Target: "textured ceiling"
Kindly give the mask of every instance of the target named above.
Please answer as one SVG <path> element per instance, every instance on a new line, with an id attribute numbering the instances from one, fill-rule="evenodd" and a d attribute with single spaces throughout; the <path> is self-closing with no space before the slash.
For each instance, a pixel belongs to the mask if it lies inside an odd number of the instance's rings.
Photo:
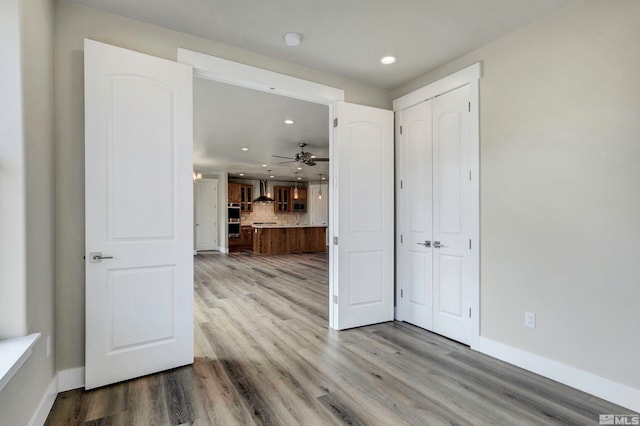
<path id="1" fill-rule="evenodd" d="M 194 82 L 194 169 L 205 172 L 227 171 L 234 177 L 241 173 L 253 178 L 266 178 L 268 169 L 280 180 L 291 180 L 296 173 L 305 180 L 319 180 L 319 174 L 328 175 L 328 163 L 319 161 L 314 167 L 298 163 L 277 164 L 288 160 L 272 157 L 276 155 L 293 157 L 300 150 L 299 143 L 304 142 L 309 145 L 304 149 L 320 157 L 328 157 L 329 129 L 329 112 L 326 106 L 268 93 L 196 78 Z M 283 124 L 286 119 L 294 120 L 294 125 Z M 241 151 L 246 146 L 250 151 Z"/>
<path id="2" fill-rule="evenodd" d="M 567 4 L 569 0 L 297 0 L 72 0 L 72 2 L 216 41 L 388 89 L 393 88 L 505 35 Z M 284 44 L 283 35 L 288 32 L 300 32 L 304 37 L 301 46 L 289 47 Z M 378 61 L 383 55 L 394 55 L 398 57 L 397 63 L 384 67 Z"/>
<path id="3" fill-rule="evenodd" d="M 513 31 L 571 2 L 569 0 L 247 0 L 70 0 L 75 3 L 219 42 L 387 89 L 394 88 Z M 324 106 L 204 80 L 195 79 L 194 136 L 194 168 L 206 172 L 228 171 L 233 176 L 241 173 L 256 177 L 267 177 L 267 167 L 280 179 L 292 179 L 298 171 L 305 179 L 318 179 L 318 173 L 328 174 L 327 162 L 312 167 L 296 164 L 279 165 L 273 155 L 293 156 L 299 150 L 298 142 L 309 143 L 307 150 L 321 157 L 328 157 L 328 109 Z M 285 46 L 283 37 L 286 32 L 303 33 L 302 45 L 295 47 Z M 384 67 L 377 61 L 384 55 L 398 56 L 398 62 Z M 290 117 L 297 123 L 285 127 L 283 120 Z M 248 147 L 250 151 L 242 152 L 240 147 Z"/>

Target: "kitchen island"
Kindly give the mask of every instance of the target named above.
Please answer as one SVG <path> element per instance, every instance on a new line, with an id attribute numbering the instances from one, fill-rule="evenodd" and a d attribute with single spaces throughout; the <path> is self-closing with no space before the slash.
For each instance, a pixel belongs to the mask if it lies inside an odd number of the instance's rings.
<path id="1" fill-rule="evenodd" d="M 257 254 L 282 254 L 312 252 L 326 252 L 326 225 L 262 225 L 252 224 L 253 234 L 253 251 Z"/>

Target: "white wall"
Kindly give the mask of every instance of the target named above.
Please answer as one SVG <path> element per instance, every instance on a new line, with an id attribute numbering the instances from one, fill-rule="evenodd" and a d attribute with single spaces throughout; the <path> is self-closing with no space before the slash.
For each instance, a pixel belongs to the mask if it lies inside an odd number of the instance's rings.
<path id="1" fill-rule="evenodd" d="M 24 171 L 22 84 L 22 53 L 20 47 L 21 38 L 20 29 L 20 2 L 16 0 L 0 2 L 0 79 L 0 131 L 2 135 L 2 142 L 0 146 L 0 229 L 0 294 L 0 338 L 22 336 L 27 330 L 26 306 L 25 229 Z"/>
<path id="2" fill-rule="evenodd" d="M 347 101 L 381 107 L 389 107 L 386 91 L 322 72 L 225 45 L 72 4 L 62 0 L 57 0 L 56 5 L 55 38 L 56 53 L 55 57 L 56 155 L 56 250 L 58 254 L 56 261 L 57 300 L 56 304 L 57 342 L 57 368 L 61 370 L 84 366 L 84 265 L 82 259 L 84 252 L 84 195 L 83 58 L 83 38 L 89 38 L 172 60 L 176 59 L 178 46 L 332 86 L 344 89 Z M 226 187 L 224 179 L 220 179 L 220 194 L 226 196 Z M 220 233 L 222 242 L 226 234 Z"/>
<path id="3" fill-rule="evenodd" d="M 640 64 L 640 2 L 626 0 L 578 1 L 545 18 L 391 92 L 393 99 L 480 60 L 484 73 L 480 81 L 481 209 L 481 335 L 488 338 L 636 388 L 640 388 L 640 369 L 637 364 L 640 351 L 638 305 L 640 298 L 638 247 L 640 237 L 640 91 L 638 80 Z M 524 311 L 537 313 L 537 328 L 524 328 Z"/>
<path id="4" fill-rule="evenodd" d="M 9 99 L 0 93 L 0 113 L 3 119 L 2 138 L 2 151 L 10 144 L 23 159 L 21 170 L 17 155 L 7 162 L 3 152 L 0 169 L 8 168 L 15 177 L 20 173 L 23 181 L 13 189 L 21 191 L 22 197 L 10 198 L 13 217 L 15 229 L 0 231 L 1 257 L 4 261 L 10 259 L 16 263 L 1 266 L 2 276 L 0 282 L 21 290 L 22 307 L 17 299 L 9 301 L 24 311 L 15 323 L 26 322 L 15 332 L 41 333 L 42 337 L 36 342 L 30 357 L 0 393 L 0 425 L 26 425 L 43 400 L 52 402 L 53 395 L 46 395 L 55 375 L 55 353 L 47 357 L 47 336 L 54 338 L 54 265 L 55 251 L 54 247 L 53 104 L 53 5 L 52 0 L 5 0 L 0 3 L 0 42 L 3 54 L 0 71 L 3 81 L 2 90 L 13 90 Z M 19 21 L 19 40 L 5 38 L 6 24 L 15 29 Z M 11 66 L 14 78 L 16 66 L 20 79 L 5 80 L 5 66 Z M 8 282 L 4 280 L 7 270 L 16 272 L 18 279 Z M 15 103 L 9 112 L 4 110 L 5 101 Z M 0 311 L 4 311 L 4 291 L 0 299 Z M 11 132 L 5 133 L 5 124 L 12 128 Z M 7 219 L 2 211 L 2 223 Z M 21 55 L 15 56 L 17 46 Z M 6 195 L 2 187 L 3 200 Z M 13 9 L 9 15 L 7 8 Z M 17 9 L 21 15 L 14 14 Z"/>

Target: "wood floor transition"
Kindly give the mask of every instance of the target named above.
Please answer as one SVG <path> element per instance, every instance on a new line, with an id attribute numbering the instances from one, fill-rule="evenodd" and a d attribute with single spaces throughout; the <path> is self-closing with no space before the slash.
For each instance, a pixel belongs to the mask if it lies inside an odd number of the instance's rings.
<path id="1" fill-rule="evenodd" d="M 626 409 L 470 350 L 464 346 L 405 323 L 393 322 L 339 332 L 328 329 L 327 254 L 253 256 L 245 251 L 230 254 L 210 253 L 195 257 L 195 314 L 196 358 L 193 365 L 156 374 L 90 391 L 74 390 L 59 394 L 47 420 L 46 425 L 323 425 L 327 424 L 384 425 L 598 425 L 598 414 L 629 413 Z"/>

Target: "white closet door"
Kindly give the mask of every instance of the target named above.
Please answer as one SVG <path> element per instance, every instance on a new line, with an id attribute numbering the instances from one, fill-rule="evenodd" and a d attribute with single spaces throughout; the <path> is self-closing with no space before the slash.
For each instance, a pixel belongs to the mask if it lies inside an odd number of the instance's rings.
<path id="1" fill-rule="evenodd" d="M 463 343 L 469 343 L 471 320 L 470 308 L 471 276 L 472 271 L 470 242 L 472 231 L 472 223 L 470 162 L 471 154 L 469 98 L 469 86 L 467 85 L 433 99 L 433 260 L 433 306 L 434 312 L 433 331 Z"/>
<path id="2" fill-rule="evenodd" d="M 218 250 L 217 224 L 218 210 L 217 206 L 218 194 L 218 179 L 203 179 L 195 184 L 196 188 L 195 195 L 195 222 L 196 250 Z"/>
<path id="3" fill-rule="evenodd" d="M 86 251 L 86 389 L 92 388 L 192 363 L 193 359 L 193 284 L 192 81 L 192 67 L 85 39 L 85 193 Z"/>
<path id="4" fill-rule="evenodd" d="M 403 127 L 399 139 L 399 163 L 402 186 L 398 211 L 399 216 L 399 232 L 403 235 L 399 247 L 398 265 L 399 301 L 399 319 L 419 326 L 464 343 L 470 343 L 471 327 L 470 311 L 474 270 L 470 245 L 473 218 L 470 173 L 473 156 L 470 133 L 471 115 L 469 111 L 470 89 L 467 85 L 399 112 L 399 123 Z"/>
<path id="5" fill-rule="evenodd" d="M 403 236 L 400 246 L 399 265 L 399 280 L 401 284 L 401 292 L 399 302 L 401 315 L 400 319 L 427 329 L 433 329 L 432 286 L 433 267 L 432 262 L 432 165 L 432 110 L 431 99 L 399 113 L 399 120 L 402 125 L 402 131 L 399 137 L 401 178 L 403 183 L 400 193 L 400 208 L 398 213 L 402 224 L 400 231 Z"/>

